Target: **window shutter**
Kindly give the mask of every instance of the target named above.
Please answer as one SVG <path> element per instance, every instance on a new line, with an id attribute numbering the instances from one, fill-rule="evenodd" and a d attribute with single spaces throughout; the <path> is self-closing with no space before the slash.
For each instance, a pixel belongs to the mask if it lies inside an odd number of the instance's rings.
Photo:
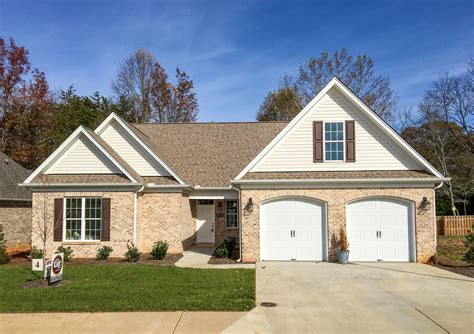
<path id="1" fill-rule="evenodd" d="M 54 201 L 54 223 L 53 240 L 56 241 L 62 241 L 63 229 L 63 198 L 55 198 Z"/>
<path id="2" fill-rule="evenodd" d="M 109 198 L 102 198 L 102 211 L 101 232 L 101 241 L 110 241 L 110 217 L 111 199 Z"/>
<path id="3" fill-rule="evenodd" d="M 314 150 L 313 158 L 315 163 L 319 163 L 323 162 L 323 122 L 321 121 L 314 121 L 313 124 L 313 152 Z"/>
<path id="4" fill-rule="evenodd" d="M 347 121 L 345 122 L 346 146 L 346 162 L 355 162 L 355 122 L 353 121 Z"/>

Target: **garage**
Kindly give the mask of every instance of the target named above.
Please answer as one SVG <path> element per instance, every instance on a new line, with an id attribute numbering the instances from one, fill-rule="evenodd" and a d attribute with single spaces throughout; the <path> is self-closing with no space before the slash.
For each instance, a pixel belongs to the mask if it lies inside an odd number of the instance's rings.
<path id="1" fill-rule="evenodd" d="M 353 202 L 347 205 L 347 233 L 348 237 L 351 261 L 398 261 L 402 262 L 415 261 L 414 222 L 414 210 L 413 203 L 405 200 L 388 198 L 370 198 Z"/>
<path id="2" fill-rule="evenodd" d="M 327 256 L 326 227 L 326 208 L 325 204 L 318 201 L 306 198 L 280 198 L 267 201 L 261 204 L 260 215 L 260 256 L 261 260 L 303 261 L 319 261 L 326 260 Z"/>

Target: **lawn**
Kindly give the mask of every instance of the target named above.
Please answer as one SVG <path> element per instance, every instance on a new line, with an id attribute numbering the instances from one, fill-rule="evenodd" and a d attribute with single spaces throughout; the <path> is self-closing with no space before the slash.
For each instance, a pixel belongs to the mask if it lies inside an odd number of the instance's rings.
<path id="1" fill-rule="evenodd" d="M 168 266 L 164 267 L 142 264 L 117 263 L 102 265 L 87 265 L 65 264 L 64 279 L 71 282 L 62 286 L 43 288 L 32 288 L 26 289 L 21 286 L 28 280 L 36 277 L 26 265 L 0 265 L 0 312 L 96 312 L 133 311 L 168 311 L 183 310 L 196 311 L 200 310 L 221 311 L 243 311 L 252 309 L 255 304 L 255 270 L 243 269 L 186 269 Z"/>

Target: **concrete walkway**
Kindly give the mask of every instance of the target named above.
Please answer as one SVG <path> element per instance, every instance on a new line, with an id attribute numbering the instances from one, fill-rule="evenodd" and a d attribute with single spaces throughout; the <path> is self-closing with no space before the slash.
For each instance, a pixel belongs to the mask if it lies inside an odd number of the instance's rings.
<path id="1" fill-rule="evenodd" d="M 193 246 L 183 252 L 183 257 L 177 262 L 175 264 L 177 267 L 186 268 L 217 269 L 254 269 L 256 264 L 245 264 L 241 263 L 231 264 L 208 264 L 208 262 L 212 256 L 215 248 L 214 246 Z"/>
<path id="2" fill-rule="evenodd" d="M 330 263 L 309 263 L 263 262 L 257 264 L 257 307 L 226 329 L 225 333 L 344 333 L 474 333 L 474 279 L 426 265 L 411 263 L 360 263 L 345 265 Z M 276 302 L 276 307 L 261 307 L 260 302 Z"/>
<path id="3" fill-rule="evenodd" d="M 125 313 L 74 313 L 0 314 L 0 333 L 18 334 L 29 333 L 43 334 L 84 333 L 104 334 L 109 333 L 117 334 L 124 333 L 140 334 L 145 333 L 162 334 L 219 333 L 243 316 L 246 312 L 129 312 Z"/>

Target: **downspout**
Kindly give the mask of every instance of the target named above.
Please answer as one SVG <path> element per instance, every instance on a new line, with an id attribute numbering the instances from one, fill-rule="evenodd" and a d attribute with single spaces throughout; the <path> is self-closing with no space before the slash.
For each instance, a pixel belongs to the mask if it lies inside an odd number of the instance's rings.
<path id="1" fill-rule="evenodd" d="M 238 222 L 239 234 L 239 257 L 237 260 L 237 262 L 242 262 L 242 217 L 242 209 L 241 196 L 241 192 L 240 188 L 239 188 L 232 186 L 232 190 L 233 189 L 237 190 L 238 194 L 239 202 L 238 200 L 239 218 Z"/>
<path id="2" fill-rule="evenodd" d="M 437 252 L 438 240 L 437 236 L 438 232 L 437 222 L 436 207 L 436 190 L 441 188 L 442 187 L 444 183 L 442 181 L 440 184 L 434 187 L 435 193 L 434 200 L 433 198 L 434 214 L 435 233 L 435 250 L 436 248 L 435 256 L 437 256 Z"/>
<path id="3" fill-rule="evenodd" d="M 138 207 L 138 193 L 143 191 L 144 190 L 144 186 L 141 187 L 141 188 L 134 192 L 134 212 L 133 231 L 133 243 L 135 247 L 136 245 L 136 233 L 137 225 Z"/>

